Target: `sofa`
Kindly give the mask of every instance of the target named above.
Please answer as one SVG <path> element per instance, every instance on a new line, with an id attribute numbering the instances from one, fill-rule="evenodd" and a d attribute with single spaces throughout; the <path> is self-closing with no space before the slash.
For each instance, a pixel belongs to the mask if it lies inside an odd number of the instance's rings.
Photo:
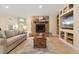
<path id="1" fill-rule="evenodd" d="M 0 40 L 1 40 L 0 44 L 3 48 L 3 53 L 8 53 L 16 47 L 21 43 L 26 40 L 27 36 L 26 33 L 20 30 L 7 30 L 3 31 L 0 31 Z"/>

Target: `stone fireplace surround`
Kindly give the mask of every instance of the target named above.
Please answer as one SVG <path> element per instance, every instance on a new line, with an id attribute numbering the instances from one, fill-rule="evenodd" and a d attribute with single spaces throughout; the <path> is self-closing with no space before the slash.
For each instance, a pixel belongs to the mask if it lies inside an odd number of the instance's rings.
<path id="1" fill-rule="evenodd" d="M 31 32 L 32 32 L 32 34 L 36 34 L 38 32 L 36 31 L 37 28 L 36 28 L 39 23 L 39 26 L 41 26 L 42 25 L 45 26 L 45 30 L 44 27 L 43 28 L 41 28 L 41 30 L 44 29 L 44 31 L 41 31 L 45 33 L 49 33 L 49 16 L 41 16 L 41 17 L 43 17 L 43 19 L 40 19 L 40 21 L 39 21 L 39 18 L 40 16 L 33 16 L 31 18 L 32 21 L 31 21 L 31 25 L 32 27 L 31 27 Z M 40 29 L 40 28 L 39 28 Z"/>

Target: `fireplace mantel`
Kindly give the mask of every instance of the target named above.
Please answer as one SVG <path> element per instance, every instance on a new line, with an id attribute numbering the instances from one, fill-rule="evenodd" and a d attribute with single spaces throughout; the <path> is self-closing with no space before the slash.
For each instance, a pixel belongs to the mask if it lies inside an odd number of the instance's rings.
<path id="1" fill-rule="evenodd" d="M 34 23 L 48 23 L 48 21 L 34 21 Z"/>

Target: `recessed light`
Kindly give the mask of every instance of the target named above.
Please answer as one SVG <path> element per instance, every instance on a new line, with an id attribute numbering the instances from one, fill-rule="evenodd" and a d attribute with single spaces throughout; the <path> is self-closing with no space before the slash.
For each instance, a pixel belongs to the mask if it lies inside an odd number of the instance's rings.
<path id="1" fill-rule="evenodd" d="M 39 8 L 42 8 L 42 5 L 40 5 Z"/>
<path id="2" fill-rule="evenodd" d="M 5 8 L 10 8 L 7 6 L 5 6 Z"/>

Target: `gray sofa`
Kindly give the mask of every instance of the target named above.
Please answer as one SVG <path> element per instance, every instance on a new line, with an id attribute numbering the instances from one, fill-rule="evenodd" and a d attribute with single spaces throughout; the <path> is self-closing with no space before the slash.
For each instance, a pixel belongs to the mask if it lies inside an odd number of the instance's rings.
<path id="1" fill-rule="evenodd" d="M 0 35 L 1 44 L 3 47 L 3 53 L 8 53 L 12 50 L 22 42 L 25 40 L 26 40 L 27 37 L 25 32 L 18 30 L 7 30 L 2 32 L 1 30 Z"/>

